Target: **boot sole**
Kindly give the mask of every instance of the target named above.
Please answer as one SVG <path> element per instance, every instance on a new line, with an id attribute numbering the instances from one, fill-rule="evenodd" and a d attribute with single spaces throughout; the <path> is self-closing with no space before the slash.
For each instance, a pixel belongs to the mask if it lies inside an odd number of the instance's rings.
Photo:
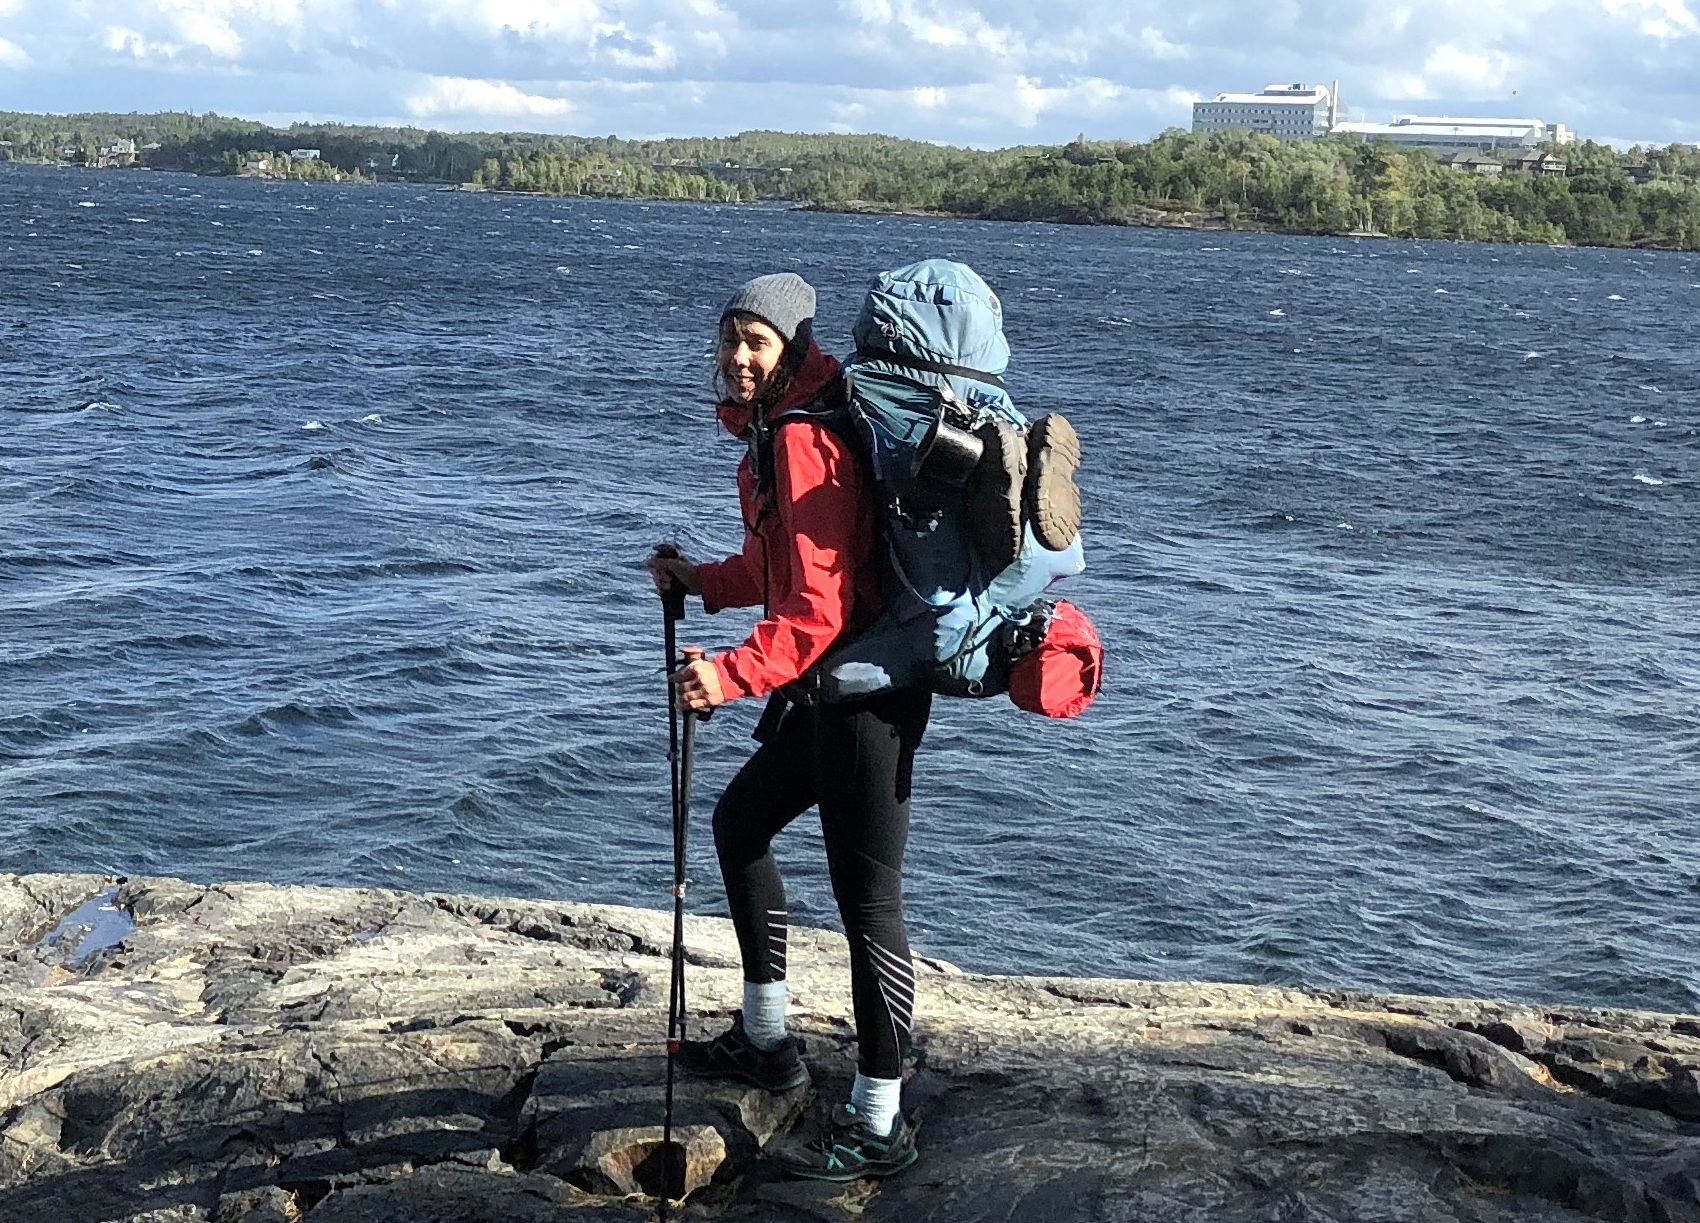
<path id="1" fill-rule="evenodd" d="M 1074 476 L 1081 459 L 1081 447 L 1076 431 L 1061 413 L 1051 413 L 1038 421 L 1030 431 L 1025 509 L 1028 521 L 1038 542 L 1049 551 L 1062 551 L 1072 545 L 1078 535 L 1082 517 L 1081 497 Z"/>

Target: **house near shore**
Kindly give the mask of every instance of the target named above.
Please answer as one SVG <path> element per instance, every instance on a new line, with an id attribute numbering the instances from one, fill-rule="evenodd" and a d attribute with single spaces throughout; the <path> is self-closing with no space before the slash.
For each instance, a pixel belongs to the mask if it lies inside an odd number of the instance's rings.
<path id="1" fill-rule="evenodd" d="M 1533 176 L 1561 178 L 1566 176 L 1568 168 L 1566 161 L 1550 152 L 1541 152 L 1529 151 L 1507 162 L 1506 168 Z"/>
<path id="2" fill-rule="evenodd" d="M 321 150 L 316 148 L 291 149 L 287 155 L 294 160 L 305 160 L 316 161 L 321 159 Z"/>
<path id="3" fill-rule="evenodd" d="M 1494 158 L 1478 152 L 1459 152 L 1445 159 L 1445 164 L 1463 172 L 1484 176 L 1496 176 L 1502 174 L 1505 168 L 1504 163 Z"/>
<path id="4" fill-rule="evenodd" d="M 131 166 L 137 162 L 137 147 L 135 139 L 121 138 L 100 146 L 98 150 L 96 165 L 101 168 L 109 168 Z"/>

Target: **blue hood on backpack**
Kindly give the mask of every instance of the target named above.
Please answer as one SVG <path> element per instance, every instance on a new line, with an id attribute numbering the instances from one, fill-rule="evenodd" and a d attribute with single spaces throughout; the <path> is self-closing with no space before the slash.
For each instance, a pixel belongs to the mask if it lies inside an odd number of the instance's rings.
<path id="1" fill-rule="evenodd" d="M 881 353 L 957 365 L 1000 376 L 1008 366 L 1010 351 L 1002 331 L 1002 304 L 982 278 L 962 263 L 932 258 L 881 274 L 865 299 L 852 333 L 860 359 L 873 360 Z"/>

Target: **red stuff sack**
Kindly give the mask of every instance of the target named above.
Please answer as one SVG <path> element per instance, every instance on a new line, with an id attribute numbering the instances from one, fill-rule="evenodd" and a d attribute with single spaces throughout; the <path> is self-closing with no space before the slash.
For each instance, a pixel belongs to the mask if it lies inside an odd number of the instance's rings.
<path id="1" fill-rule="evenodd" d="M 1015 705 L 1024 710 L 1058 719 L 1076 717 L 1090 705 L 1102 685 L 1103 649 L 1098 634 L 1088 617 L 1073 604 L 1058 600 L 1050 612 L 1042 640 L 1013 663 L 1010 670 L 1009 697 Z"/>

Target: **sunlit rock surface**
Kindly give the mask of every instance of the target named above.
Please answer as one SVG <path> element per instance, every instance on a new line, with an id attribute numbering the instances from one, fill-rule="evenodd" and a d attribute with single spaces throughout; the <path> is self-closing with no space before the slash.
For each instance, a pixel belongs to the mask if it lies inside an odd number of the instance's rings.
<path id="1" fill-rule="evenodd" d="M 0 877 L 0 1138 L 0 1223 L 517 1223 L 654 1218 L 656 1199 L 613 1191 L 637 1156 L 608 1158 L 610 1132 L 661 1124 L 671 914 L 646 910 L 378 891 L 40 875 Z M 795 931 L 791 955 L 795 1025 L 807 1039 L 818 1101 L 680 1079 L 676 1123 L 715 1129 L 692 1140 L 720 1169 L 674 1216 L 734 1220 L 1141 1221 L 1326 1220 L 1399 1223 L 1700 1220 L 1700 1017 L 1219 985 L 973 976 L 920 960 L 915 1072 L 905 1104 L 921 1121 L 922 1163 L 887 1183 L 830 1186 L 777 1179 L 761 1150 L 815 1125 L 852 1076 L 844 940 L 827 932 Z M 735 939 L 726 921 L 690 921 L 689 1006 L 706 1031 L 719 1028 L 740 998 Z"/>

